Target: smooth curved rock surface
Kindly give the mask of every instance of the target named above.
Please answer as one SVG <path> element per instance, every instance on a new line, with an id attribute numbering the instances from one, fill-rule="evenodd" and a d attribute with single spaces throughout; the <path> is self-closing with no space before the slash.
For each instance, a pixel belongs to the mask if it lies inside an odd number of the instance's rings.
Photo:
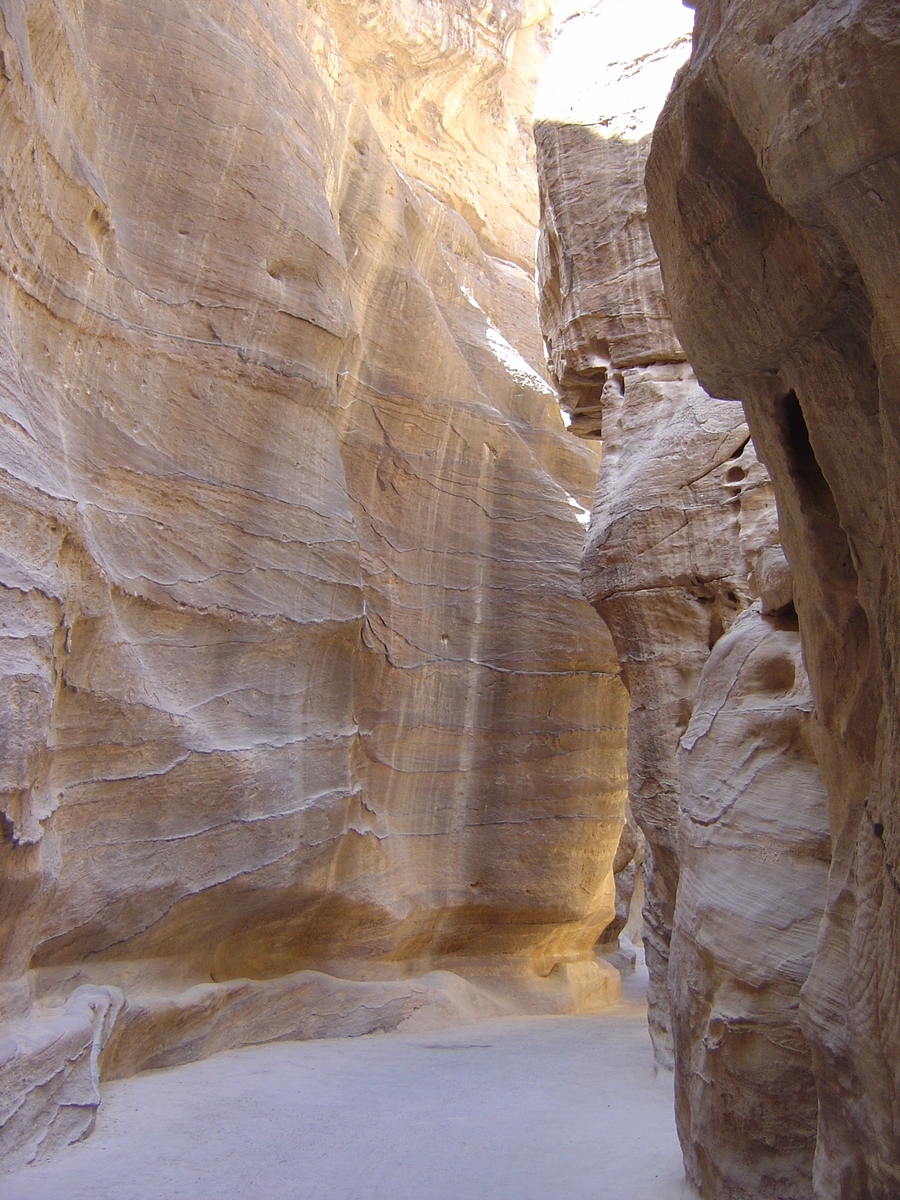
<path id="1" fill-rule="evenodd" d="M 441 968 L 538 980 L 558 969 L 572 1004 L 594 1004 L 604 978 L 591 947 L 613 913 L 612 865 L 625 803 L 625 698 L 610 637 L 579 593 L 578 556 L 597 455 L 566 437 L 552 392 L 530 361 L 539 345 L 521 233 L 535 197 L 519 190 L 529 159 L 517 122 L 539 57 L 541 7 L 430 5 L 434 28 L 408 42 L 410 5 L 227 3 L 4 0 L 0 7 L 0 689 L 2 697 L 0 1011 L 17 1019 L 62 1001 L 80 984 L 119 986 L 134 1004 L 226 1004 L 237 979 L 264 984 L 313 969 L 372 983 Z M 499 105 L 495 221 L 474 231 L 459 210 L 467 130 L 487 94 Z M 410 83 L 371 118 L 367 105 L 394 69 L 367 48 L 391 36 Z M 426 80 L 439 45 L 449 69 L 433 99 L 449 135 L 423 150 Z M 420 119 L 397 168 L 392 137 L 410 111 Z M 185 1054 L 208 1044 L 185 1032 Z M 471 96 L 463 69 L 473 45 Z"/>
<path id="2" fill-rule="evenodd" d="M 815 756 L 814 713 L 795 616 L 765 617 L 759 602 L 738 617 L 713 650 L 700 679 L 689 724 L 680 742 L 680 871 L 668 976 L 675 1044 L 676 1117 L 688 1174 L 703 1195 L 749 1200 L 761 1197 L 810 1200 L 818 1111 L 811 1050 L 802 1033 L 799 1017 L 800 993 L 812 965 L 824 905 L 831 854 L 827 796 Z"/>
<path id="3" fill-rule="evenodd" d="M 900 1192 L 900 809 L 896 801 L 900 774 L 900 692 L 897 688 L 900 477 L 897 433 L 900 409 L 900 300 L 898 293 L 900 202 L 900 18 L 895 4 L 874 0 L 848 5 L 799 0 L 789 3 L 699 0 L 692 60 L 680 76 L 657 126 L 648 166 L 649 216 L 677 334 L 703 385 L 715 395 L 742 399 L 756 444 L 776 486 L 784 550 L 791 565 L 804 654 L 818 715 L 817 754 L 828 789 L 834 852 L 822 938 L 803 995 L 803 1018 L 811 1043 L 820 1106 L 814 1185 L 820 1198 L 887 1200 Z"/>

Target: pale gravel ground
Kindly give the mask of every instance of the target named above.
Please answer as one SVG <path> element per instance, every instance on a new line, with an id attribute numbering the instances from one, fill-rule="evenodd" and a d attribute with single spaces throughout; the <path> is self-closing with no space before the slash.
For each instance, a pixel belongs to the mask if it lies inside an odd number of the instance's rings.
<path id="1" fill-rule="evenodd" d="M 688 1200 L 673 1119 L 671 1076 L 654 1077 L 643 995 L 647 972 L 639 970 L 620 1005 L 600 1016 L 497 1019 L 433 1034 L 398 1034 L 252 1047 L 170 1070 L 149 1073 L 105 1086 L 96 1131 L 88 1141 L 61 1151 L 50 1161 L 0 1178 L 2 1200 L 348 1200 Z"/>

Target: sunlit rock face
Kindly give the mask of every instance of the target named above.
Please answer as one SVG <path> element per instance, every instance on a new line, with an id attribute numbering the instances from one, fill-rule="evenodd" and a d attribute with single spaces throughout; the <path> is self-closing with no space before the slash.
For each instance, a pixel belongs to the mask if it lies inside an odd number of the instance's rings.
<path id="1" fill-rule="evenodd" d="M 578 557 L 598 456 L 567 437 L 539 365 L 526 226 L 537 215 L 521 121 L 541 52 L 543 12 L 528 5 L 225 3 L 5 0 L 0 5 L 0 558 L 3 840 L 0 921 L 0 1016 L 25 1020 L 36 999 L 63 1019 L 65 1000 L 79 984 L 124 991 L 125 1005 L 107 1045 L 116 1073 L 262 1037 L 393 1027 L 423 1004 L 425 991 L 381 983 L 441 965 L 481 976 L 553 977 L 559 1006 L 593 1005 L 607 986 L 589 953 L 613 911 L 612 865 L 625 803 L 625 698 L 610 637 L 579 591 Z M 352 978 L 378 993 L 330 991 L 298 974 L 312 968 Z M 110 1022 L 84 1020 L 95 1066 Z M 19 1070 L 2 1102 L 45 1084 Z M 496 131 L 490 154 L 474 152 L 485 122 Z"/>
<path id="2" fill-rule="evenodd" d="M 829 792 L 833 853 L 825 921 L 802 1003 L 818 1087 L 817 1196 L 884 1200 L 900 1193 L 900 883 L 900 810 L 897 805 L 900 711 L 895 665 L 898 652 L 898 402 L 900 347 L 898 155 L 900 151 L 900 20 L 895 4 L 868 0 L 850 7 L 800 0 L 790 4 L 700 1 L 693 54 L 659 121 L 648 168 L 651 224 L 679 337 L 702 383 L 715 395 L 739 398 L 776 488 L 784 546 L 792 566 L 804 654 L 817 711 L 817 754 Z"/>

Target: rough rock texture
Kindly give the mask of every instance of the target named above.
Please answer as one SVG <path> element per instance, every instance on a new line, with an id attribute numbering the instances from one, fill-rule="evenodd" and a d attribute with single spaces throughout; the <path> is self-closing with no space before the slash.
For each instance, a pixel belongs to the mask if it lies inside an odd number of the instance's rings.
<path id="1" fill-rule="evenodd" d="M 647 225 L 643 175 L 653 125 L 678 65 L 688 56 L 691 16 L 674 3 L 663 10 L 651 0 L 623 0 L 559 0 L 554 6 L 553 50 L 541 79 L 534 112 L 541 211 L 538 246 L 539 310 L 550 372 L 575 435 L 599 437 L 605 389 L 621 389 L 623 368 L 684 359 L 665 305 L 660 272 Z"/>
<path id="2" fill-rule="evenodd" d="M 717 642 L 702 675 L 680 751 L 680 872 L 668 977 L 675 1041 L 676 1116 L 688 1174 L 704 1196 L 754 1200 L 758 1197 L 811 1198 L 817 1111 L 811 1052 L 799 1025 L 799 996 L 812 964 L 824 904 L 830 852 L 827 797 L 814 752 L 814 713 L 794 614 L 767 618 L 758 602 Z"/>
<path id="3" fill-rule="evenodd" d="M 32 1021 L 83 984 L 121 987 L 127 999 L 115 1053 L 124 1063 L 136 1011 L 167 1011 L 166 1053 L 201 1054 L 217 1039 L 197 1034 L 186 1009 L 234 1011 L 235 980 L 304 982 L 308 969 L 383 981 L 440 967 L 534 979 L 590 1008 L 608 983 L 590 950 L 613 911 L 612 861 L 623 817 L 626 698 L 609 636 L 579 592 L 578 555 L 597 454 L 566 437 L 551 390 L 530 365 L 540 339 L 526 307 L 524 227 L 531 197 L 516 190 L 529 158 L 516 122 L 539 57 L 541 8 L 453 3 L 423 5 L 267 2 L 0 0 L 0 807 L 0 1014 Z M 498 128 L 490 229 L 466 225 L 461 179 L 487 96 Z M 399 172 L 391 158 L 409 113 L 415 116 Z M 432 21 L 414 39 L 409 13 L 425 7 Z M 369 53 L 390 36 L 396 59 Z M 449 70 L 433 81 L 438 45 Z"/>
<path id="4" fill-rule="evenodd" d="M 629 794 L 633 814 L 646 836 L 644 935 L 650 976 L 650 1024 L 659 1062 L 672 1065 L 672 1046 L 666 975 L 677 885 L 678 741 L 689 720 L 696 686 L 712 645 L 754 595 L 749 577 L 758 549 L 779 543 L 770 485 L 755 456 L 740 406 L 711 399 L 697 384 L 673 332 L 646 220 L 643 174 L 653 124 L 675 70 L 688 53 L 690 16 L 673 5 L 661 21 L 657 7 L 604 0 L 580 10 L 561 5 L 555 12 L 554 48 L 536 101 L 535 124 L 541 203 L 541 229 L 538 248 L 539 306 L 552 377 L 572 418 L 572 433 L 603 434 L 603 461 L 582 561 L 584 591 L 611 629 L 631 699 L 628 745 Z"/>
<path id="5" fill-rule="evenodd" d="M 826 915 L 813 968 L 803 992 L 802 1015 L 812 1046 L 819 1105 L 814 1187 L 821 1198 L 885 1200 L 900 1193 L 900 701 L 896 672 L 900 642 L 898 516 L 900 512 L 900 295 L 895 285 L 900 263 L 900 18 L 896 4 L 878 0 L 853 3 L 699 0 L 693 53 L 660 118 L 647 171 L 651 223 L 678 335 L 705 388 L 717 395 L 742 399 L 756 443 L 776 486 L 784 548 L 791 564 L 805 657 L 818 716 L 817 754 L 828 790 L 833 850 Z"/>

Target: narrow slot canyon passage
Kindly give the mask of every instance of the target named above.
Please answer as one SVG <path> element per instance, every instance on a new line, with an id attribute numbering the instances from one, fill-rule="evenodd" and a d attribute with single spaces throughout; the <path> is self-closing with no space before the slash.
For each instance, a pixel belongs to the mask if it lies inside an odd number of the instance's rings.
<path id="1" fill-rule="evenodd" d="M 52 1160 L 3 1179 L 3 1200 L 248 1200 L 351 1200 L 680 1200 L 688 1195 L 673 1117 L 671 1075 L 654 1071 L 646 1019 L 646 970 L 639 967 L 624 985 L 622 1000 L 600 1015 L 494 1019 L 441 1031 L 275 1044 L 221 1054 L 207 1060 L 106 1085 L 95 1132 L 85 1143 L 60 1150 Z"/>
<path id="2" fill-rule="evenodd" d="M 900 5 L 880 0 L 75 0 L 0 0 L 0 1198 L 12 1200 L 870 1200 L 900 1198 L 900 340 Z"/>

